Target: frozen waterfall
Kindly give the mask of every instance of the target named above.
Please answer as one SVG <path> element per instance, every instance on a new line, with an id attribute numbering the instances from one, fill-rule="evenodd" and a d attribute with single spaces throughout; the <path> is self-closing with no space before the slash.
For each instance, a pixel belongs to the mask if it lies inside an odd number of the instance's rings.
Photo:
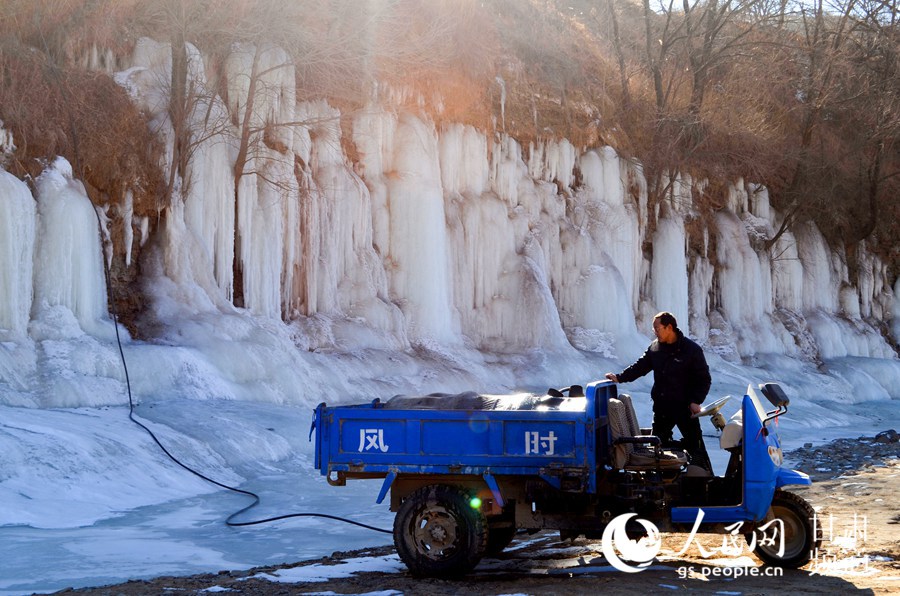
<path id="1" fill-rule="evenodd" d="M 238 398 L 262 375 L 244 367 L 232 371 L 199 334 L 219 335 L 217 316 L 230 330 L 221 337 L 244 340 L 258 333 L 274 337 L 272 350 L 297 352 L 284 360 L 287 377 L 259 389 L 254 398 L 292 401 L 290 386 L 314 374 L 313 352 L 356 354 L 368 350 L 405 354 L 396 376 L 400 384 L 429 379 L 415 358 L 435 358 L 447 365 L 449 384 L 478 382 L 493 375 L 497 386 L 538 381 L 543 367 L 523 376 L 518 355 L 552 354 L 566 363 L 557 374 L 597 375 L 591 359 L 630 360 L 646 346 L 652 314 L 672 310 L 686 332 L 728 362 L 747 362 L 769 353 L 812 362 L 851 357 L 877 358 L 897 364 L 897 354 L 881 334 L 879 321 L 888 321 L 898 336 L 897 283 L 879 258 L 861 247 L 856 255 L 862 274 L 852 281 L 840 247 L 830 247 L 812 223 L 797 224 L 767 250 L 764 244 L 781 222 L 764 188 L 735 180 L 712 222 L 699 221 L 693 203 L 708 185 L 684 175 L 672 177 L 654 208 L 648 207 L 648 186 L 640 163 L 621 158 L 612 147 L 578 149 L 566 140 L 533 141 L 526 147 L 504 133 L 492 136 L 463 124 L 437 125 L 422 112 L 377 100 L 353 114 L 344 114 L 323 100 L 298 102 L 293 91 L 295 71 L 278 48 L 240 45 L 226 63 L 228 102 L 211 92 L 200 53 L 188 45 L 189 78 L 202 100 L 191 117 L 198 141 L 184 179 L 177 178 L 172 200 L 148 242 L 145 221 L 127 219 L 126 243 L 139 233 L 143 243 L 144 287 L 166 343 L 187 342 L 226 383 L 217 390 Z M 0 333 L 6 342 L 0 370 L 13 369 L 13 347 L 62 336 L 52 328 L 78 329 L 102 343 L 110 339 L 98 217 L 67 163 L 60 158 L 35 181 L 35 197 L 23 183 L 0 169 Z M 137 43 L 131 67 L 115 76 L 144 110 L 164 143 L 172 144 L 172 128 L 166 113 L 170 46 L 145 39 Z M 330 387 L 391 385 L 372 370 L 360 376 L 339 366 Z M 146 351 L 178 368 L 191 360 L 182 352 Z M 240 122 L 245 119 L 271 136 L 241 138 Z M 235 270 L 242 274 L 244 309 L 234 308 Z M 234 167 L 242 142 L 248 143 L 244 169 Z M 25 377 L 4 376 L 2 383 L 21 386 Z M 109 372 L 110 387 L 120 387 L 120 373 Z M 274 352 L 262 350 L 261 368 Z M 85 374 L 108 374 L 89 366 Z M 50 358 L 46 344 L 37 358 Z"/>

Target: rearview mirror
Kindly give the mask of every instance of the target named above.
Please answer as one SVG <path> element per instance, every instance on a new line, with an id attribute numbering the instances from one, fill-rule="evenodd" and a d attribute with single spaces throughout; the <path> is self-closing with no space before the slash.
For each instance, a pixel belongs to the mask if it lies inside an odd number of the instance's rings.
<path id="1" fill-rule="evenodd" d="M 768 399 L 771 404 L 777 408 L 786 407 L 789 403 L 789 399 L 779 384 L 771 382 L 759 384 L 759 388 L 763 395 Z"/>

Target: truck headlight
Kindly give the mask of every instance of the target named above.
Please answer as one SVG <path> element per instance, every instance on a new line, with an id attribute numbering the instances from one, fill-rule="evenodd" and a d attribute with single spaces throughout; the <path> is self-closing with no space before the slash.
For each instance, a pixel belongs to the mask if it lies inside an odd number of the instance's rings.
<path id="1" fill-rule="evenodd" d="M 769 446 L 768 451 L 770 458 L 776 466 L 781 466 L 783 462 L 783 453 L 781 447 Z"/>

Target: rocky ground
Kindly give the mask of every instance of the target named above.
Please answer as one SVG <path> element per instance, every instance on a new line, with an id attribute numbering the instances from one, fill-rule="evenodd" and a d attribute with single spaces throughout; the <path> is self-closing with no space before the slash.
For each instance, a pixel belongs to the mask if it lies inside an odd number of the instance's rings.
<path id="1" fill-rule="evenodd" d="M 900 444 L 896 430 L 869 437 L 842 439 L 815 448 L 811 444 L 786 455 L 789 464 L 813 476 L 813 487 L 795 490 L 815 507 L 823 529 L 822 549 L 818 556 L 801 570 L 765 568 L 752 554 L 725 557 L 723 536 L 701 535 L 684 554 L 675 555 L 688 541 L 685 534 L 667 534 L 657 563 L 638 573 L 625 573 L 612 569 L 602 557 L 600 541 L 561 542 L 554 531 L 519 537 L 498 559 L 485 559 L 474 572 L 461 581 L 413 579 L 398 561 L 393 546 L 334 554 L 321 559 L 297 564 L 183 577 L 165 577 L 91 589 L 67 590 L 61 593 L 98 595 L 193 594 L 204 592 L 225 592 L 245 594 L 373 594 L 570 594 L 590 591 L 611 594 L 657 593 L 672 591 L 690 591 L 703 594 L 829 594 L 849 591 L 873 594 L 900 593 Z"/>

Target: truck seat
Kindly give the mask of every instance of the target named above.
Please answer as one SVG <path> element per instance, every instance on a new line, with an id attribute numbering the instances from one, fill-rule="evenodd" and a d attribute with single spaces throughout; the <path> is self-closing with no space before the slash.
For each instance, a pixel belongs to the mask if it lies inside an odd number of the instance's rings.
<path id="1" fill-rule="evenodd" d="M 644 428 L 640 427 L 633 404 L 631 396 L 628 394 L 619 394 L 618 399 L 624 403 L 628 427 L 628 435 L 633 436 L 650 435 L 652 431 L 650 428 Z"/>
<path id="2" fill-rule="evenodd" d="M 684 451 L 662 449 L 659 445 L 659 439 L 653 436 L 643 435 L 633 433 L 629 418 L 633 421 L 635 427 L 637 427 L 637 420 L 629 398 L 627 406 L 622 400 L 615 398 L 610 398 L 608 402 L 608 418 L 611 437 L 613 467 L 618 469 L 635 470 L 677 469 L 687 464 L 687 455 Z"/>

